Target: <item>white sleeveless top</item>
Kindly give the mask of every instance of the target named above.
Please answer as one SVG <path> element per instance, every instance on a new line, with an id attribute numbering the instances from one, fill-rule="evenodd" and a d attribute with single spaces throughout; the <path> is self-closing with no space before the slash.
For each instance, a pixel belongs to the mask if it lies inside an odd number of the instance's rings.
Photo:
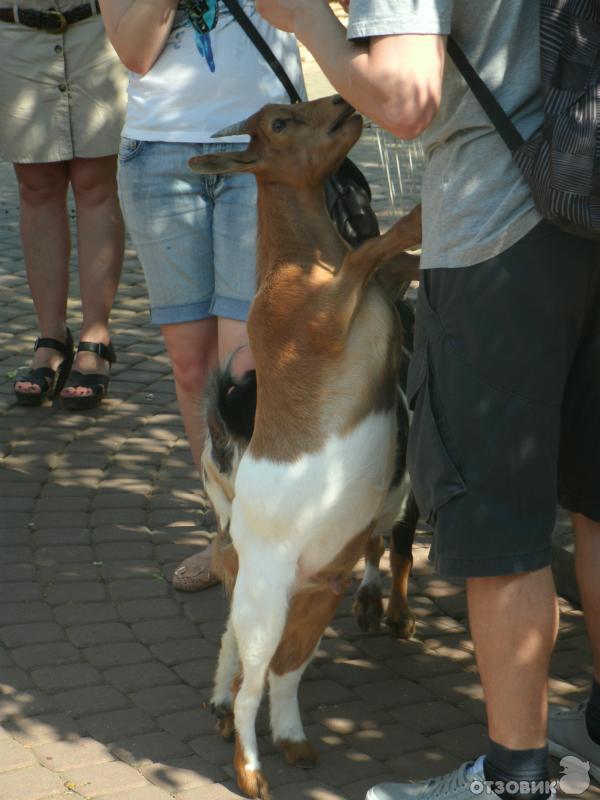
<path id="1" fill-rule="evenodd" d="M 137 140 L 203 143 L 210 141 L 212 134 L 253 114 L 266 103 L 289 102 L 289 98 L 281 83 L 248 37 L 223 4 L 219 2 L 219 18 L 215 28 L 207 34 L 197 34 L 185 12 L 178 11 L 172 30 L 163 51 L 147 74 L 130 73 L 127 112 L 123 135 Z M 274 29 L 255 11 L 254 0 L 246 0 L 242 4 L 245 11 L 267 42 L 303 98 L 305 94 L 298 48 L 293 35 Z M 218 142 L 247 141 L 246 136 L 220 138 Z"/>

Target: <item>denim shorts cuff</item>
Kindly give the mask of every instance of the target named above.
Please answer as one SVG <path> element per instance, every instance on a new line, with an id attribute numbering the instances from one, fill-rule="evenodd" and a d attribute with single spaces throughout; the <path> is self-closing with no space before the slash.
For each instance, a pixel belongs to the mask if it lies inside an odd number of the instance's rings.
<path id="1" fill-rule="evenodd" d="M 159 325 L 188 322 L 202 320 L 212 316 L 210 299 L 190 304 L 152 308 L 151 313 L 151 320 L 153 324 Z"/>
<path id="2" fill-rule="evenodd" d="M 215 295 L 210 310 L 211 315 L 218 317 L 241 321 L 245 322 L 247 319 L 251 302 L 248 301 L 224 297 L 219 295 Z"/>
<path id="3" fill-rule="evenodd" d="M 433 559 L 435 571 L 443 577 L 471 578 L 482 577 L 496 577 L 535 571 L 551 565 L 552 554 L 551 547 L 547 547 L 532 553 L 509 555 L 501 557 L 473 558 L 449 558 L 435 554 Z"/>

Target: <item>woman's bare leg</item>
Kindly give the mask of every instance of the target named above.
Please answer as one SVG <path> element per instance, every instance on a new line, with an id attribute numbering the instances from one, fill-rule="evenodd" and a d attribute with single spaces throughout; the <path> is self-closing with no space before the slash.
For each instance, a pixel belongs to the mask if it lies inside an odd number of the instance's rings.
<path id="1" fill-rule="evenodd" d="M 14 168 L 18 183 L 20 200 L 20 230 L 28 281 L 39 324 L 39 336 L 53 338 L 63 342 L 66 338 L 66 312 L 69 278 L 70 234 L 66 200 L 68 185 L 68 162 L 34 164 L 15 164 Z M 56 370 L 64 356 L 51 348 L 39 348 L 34 354 L 31 363 L 32 368 L 47 366 Z M 38 394 L 40 390 L 38 386 L 27 381 L 17 381 L 15 387 L 18 391 Z"/>
<path id="2" fill-rule="evenodd" d="M 109 316 L 119 283 L 124 253 L 124 226 L 117 195 L 116 168 L 116 155 L 96 158 L 75 158 L 70 164 L 69 174 L 76 205 L 79 274 L 83 318 L 79 340 L 106 344 L 110 343 Z M 107 374 L 109 368 L 108 363 L 93 352 L 81 352 L 76 355 L 75 368 L 82 372 Z M 92 389 L 87 387 L 65 387 L 61 394 L 65 396 L 83 396 L 92 393 Z"/>

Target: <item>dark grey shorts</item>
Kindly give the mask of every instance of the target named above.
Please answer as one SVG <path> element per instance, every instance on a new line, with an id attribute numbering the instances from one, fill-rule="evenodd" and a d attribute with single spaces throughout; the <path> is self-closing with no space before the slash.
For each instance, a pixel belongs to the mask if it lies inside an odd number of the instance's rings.
<path id="1" fill-rule="evenodd" d="M 600 244 L 572 236 L 543 221 L 512 247 L 489 261 L 468 268 L 427 270 L 422 277 L 417 308 L 415 350 L 409 370 L 408 397 L 414 413 L 408 448 L 408 463 L 420 512 L 435 528 L 433 559 L 437 570 L 444 575 L 472 577 L 510 574 L 538 569 L 551 563 L 550 541 L 558 499 L 566 508 L 600 522 Z"/>

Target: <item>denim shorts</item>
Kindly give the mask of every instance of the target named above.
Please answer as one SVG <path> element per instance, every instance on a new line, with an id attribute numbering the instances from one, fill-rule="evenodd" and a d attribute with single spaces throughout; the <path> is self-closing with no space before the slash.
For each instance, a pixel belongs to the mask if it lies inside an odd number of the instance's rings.
<path id="1" fill-rule="evenodd" d="M 201 175 L 193 173 L 188 166 L 189 159 L 196 155 L 235 149 L 245 150 L 245 144 L 198 144 L 140 141 L 123 137 L 120 144 L 118 177 L 120 200 L 127 228 L 145 273 L 150 301 L 152 322 L 160 325 L 200 320 L 214 316 L 245 321 L 256 286 L 256 186 L 254 176 L 249 174 Z"/>
<path id="2" fill-rule="evenodd" d="M 415 347 L 409 368 L 407 396 L 414 413 L 408 442 L 408 466 L 421 515 L 434 527 L 433 559 L 437 573 L 448 576 L 483 577 L 528 572 L 548 566 L 551 561 L 551 537 L 558 503 L 600 523 L 600 243 L 574 236 L 542 221 L 513 246 L 488 261 L 470 267 L 423 270 L 416 313 Z"/>

